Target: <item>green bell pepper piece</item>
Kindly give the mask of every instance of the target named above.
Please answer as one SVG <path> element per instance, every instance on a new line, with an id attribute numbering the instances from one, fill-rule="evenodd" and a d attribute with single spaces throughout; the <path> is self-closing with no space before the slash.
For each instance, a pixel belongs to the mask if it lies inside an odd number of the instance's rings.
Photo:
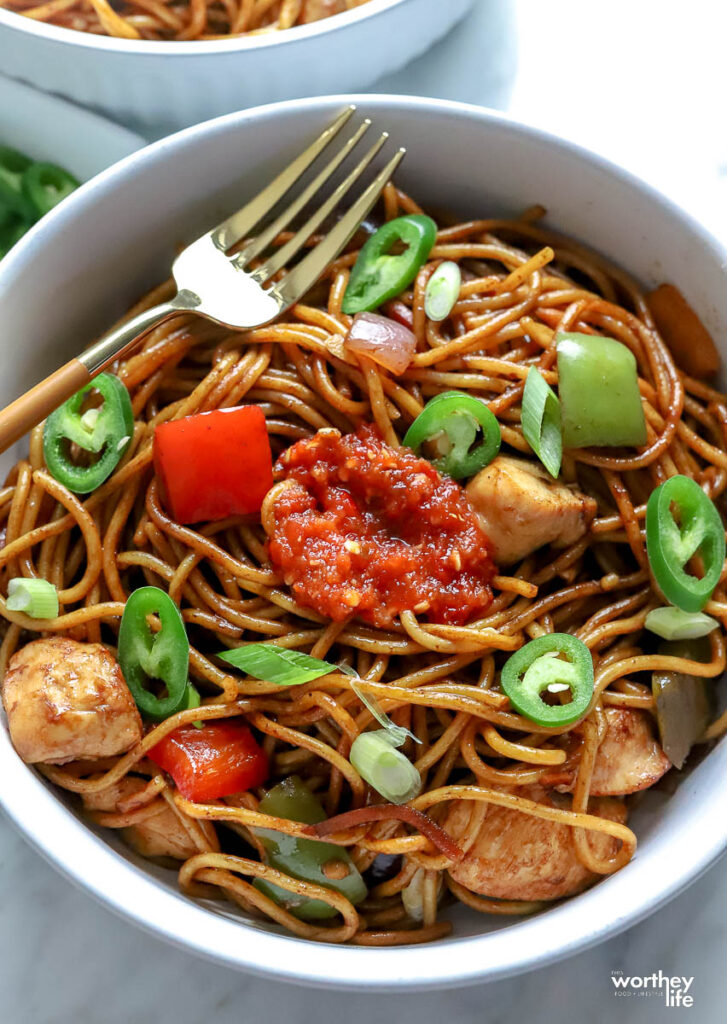
<path id="1" fill-rule="evenodd" d="M 262 840 L 269 865 L 294 878 L 336 890 L 355 904 L 360 903 L 367 894 L 366 885 L 345 848 L 328 843 L 290 836 L 272 830 L 255 828 L 254 833 Z M 326 815 L 318 799 L 298 776 L 291 776 L 272 788 L 260 802 L 258 810 L 262 813 L 289 820 L 315 824 L 325 820 Z M 337 911 L 321 900 L 311 900 L 290 892 L 263 879 L 255 879 L 254 886 L 301 920 L 320 920 L 334 917 Z M 343 879 L 327 877 L 322 868 L 331 861 L 342 862 L 348 869 L 348 873 Z"/>
<path id="2" fill-rule="evenodd" d="M 647 439 L 646 426 L 639 388 L 635 357 L 625 345 L 611 338 L 574 333 L 561 332 L 556 336 L 562 437 L 565 448 L 581 448 L 591 446 L 644 446 Z"/>

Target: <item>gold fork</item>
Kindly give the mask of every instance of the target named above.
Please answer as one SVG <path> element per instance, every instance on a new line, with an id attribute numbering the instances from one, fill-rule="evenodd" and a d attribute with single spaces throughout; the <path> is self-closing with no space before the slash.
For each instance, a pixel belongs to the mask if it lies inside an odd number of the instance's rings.
<path id="1" fill-rule="evenodd" d="M 316 176 L 258 235 L 250 234 L 300 179 L 348 121 L 356 109 L 351 105 L 271 182 L 239 210 L 186 247 L 175 260 L 172 270 L 178 293 L 170 300 L 143 312 L 111 332 L 0 411 L 0 453 L 6 449 L 115 360 L 126 354 L 154 327 L 172 315 L 192 312 L 234 329 L 248 329 L 266 325 L 300 299 L 347 244 L 374 205 L 406 151 L 399 149 L 323 238 L 279 280 L 269 282 L 298 255 L 309 238 L 335 209 L 385 143 L 389 133 L 383 132 L 369 150 L 288 241 L 252 270 L 250 263 L 263 254 L 280 232 L 286 229 L 345 160 L 372 124 L 367 118 Z M 230 249 L 249 237 L 241 249 L 230 256 Z"/>

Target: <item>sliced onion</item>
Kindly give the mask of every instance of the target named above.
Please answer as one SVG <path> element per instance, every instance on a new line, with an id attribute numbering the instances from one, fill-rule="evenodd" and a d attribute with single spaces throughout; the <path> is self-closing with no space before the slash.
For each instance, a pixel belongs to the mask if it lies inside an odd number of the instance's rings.
<path id="1" fill-rule="evenodd" d="M 413 324 L 413 313 L 410 307 L 399 300 L 390 300 L 383 308 L 387 317 L 404 326 L 411 328 Z"/>
<path id="2" fill-rule="evenodd" d="M 367 356 L 380 365 L 398 375 L 403 373 L 409 366 L 416 348 L 416 339 L 411 330 L 389 318 L 375 313 L 364 312 L 356 315 L 345 341 L 345 347 L 350 351 L 359 353 Z"/>
<path id="3" fill-rule="evenodd" d="M 401 892 L 401 896 L 402 902 L 409 917 L 416 921 L 422 922 L 423 918 L 422 891 L 423 883 L 425 875 L 425 869 L 419 867 L 415 872 L 410 882 Z"/>

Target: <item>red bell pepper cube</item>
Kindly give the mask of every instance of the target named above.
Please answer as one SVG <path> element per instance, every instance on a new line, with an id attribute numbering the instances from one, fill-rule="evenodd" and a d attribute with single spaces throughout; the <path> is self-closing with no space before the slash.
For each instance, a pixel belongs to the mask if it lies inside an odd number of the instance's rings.
<path id="1" fill-rule="evenodd" d="M 267 778 L 269 770 L 267 756 L 254 738 L 248 726 L 238 720 L 206 721 L 201 729 L 192 725 L 182 726 L 166 736 L 148 752 L 148 757 L 172 777 L 177 789 L 184 798 L 197 803 L 208 802 L 261 785 Z"/>
<path id="2" fill-rule="evenodd" d="M 207 412 L 164 423 L 156 427 L 154 438 L 154 466 L 161 485 L 163 499 L 174 519 L 181 524 L 220 520 L 232 515 L 258 513 L 265 495 L 272 485 L 272 455 L 263 411 L 257 406 L 251 405 Z"/>

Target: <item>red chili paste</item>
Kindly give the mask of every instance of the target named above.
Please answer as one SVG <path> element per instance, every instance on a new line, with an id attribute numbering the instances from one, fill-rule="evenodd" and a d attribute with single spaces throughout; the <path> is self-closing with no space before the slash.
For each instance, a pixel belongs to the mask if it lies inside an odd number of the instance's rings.
<path id="1" fill-rule="evenodd" d="M 395 450 L 384 443 L 373 428 L 365 425 L 355 434 L 342 435 L 332 430 L 322 431 L 309 440 L 297 442 L 282 455 L 276 465 L 276 476 L 294 482 L 281 492 L 274 506 L 275 527 L 268 547 L 273 565 L 283 576 L 299 603 L 336 622 L 355 615 L 379 628 L 389 628 L 402 611 L 409 610 L 429 621 L 461 625 L 487 610 L 493 598 L 490 583 L 496 572 L 487 538 L 482 531 L 463 489 L 454 481 L 439 474 L 432 464 L 405 449 Z"/>

